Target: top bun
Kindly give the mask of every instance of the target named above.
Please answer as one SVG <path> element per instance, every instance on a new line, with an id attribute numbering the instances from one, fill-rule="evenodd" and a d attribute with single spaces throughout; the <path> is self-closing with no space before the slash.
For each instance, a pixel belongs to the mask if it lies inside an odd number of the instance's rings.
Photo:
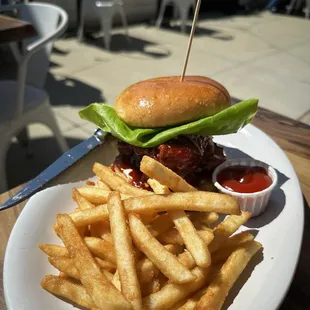
<path id="1" fill-rule="evenodd" d="M 134 127 L 147 128 L 152 128 L 170 126 L 183 124 L 213 115 L 229 107 L 231 104 L 230 96 L 227 90 L 219 83 L 209 78 L 198 76 L 186 76 L 182 83 L 179 76 L 172 76 L 170 77 L 163 77 L 146 80 L 132 85 L 124 90 L 117 99 L 115 105 L 115 109 L 119 117 L 126 123 Z"/>

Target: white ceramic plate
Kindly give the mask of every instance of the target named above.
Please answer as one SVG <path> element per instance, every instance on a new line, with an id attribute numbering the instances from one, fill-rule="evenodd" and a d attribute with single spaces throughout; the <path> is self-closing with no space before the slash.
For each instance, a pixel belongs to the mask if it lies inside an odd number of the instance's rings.
<path id="1" fill-rule="evenodd" d="M 302 195 L 297 177 L 289 161 L 283 152 L 270 138 L 254 127 L 250 125 L 237 134 L 217 137 L 216 142 L 226 146 L 227 155 L 234 158 L 250 156 L 273 166 L 279 172 L 279 185 L 275 190 L 265 213 L 249 222 L 247 226 L 241 229 L 257 229 L 256 239 L 264 245 L 263 257 L 256 257 L 256 262 L 246 270 L 230 295 L 224 307 L 230 310 L 276 310 L 286 294 L 293 276 L 300 250 L 303 228 L 303 202 Z M 9 310 L 35 310 L 39 309 L 58 310 L 72 309 L 71 305 L 53 296 L 41 289 L 40 282 L 44 275 L 57 272 L 49 265 L 45 256 L 38 248 L 38 243 L 50 243 L 59 244 L 60 242 L 53 232 L 53 226 L 57 213 L 71 212 L 74 208 L 74 204 L 71 199 L 71 189 L 79 184 L 75 183 L 55 187 L 42 191 L 31 198 L 18 219 L 11 234 L 6 253 L 4 265 L 4 286 L 6 303 Z"/>

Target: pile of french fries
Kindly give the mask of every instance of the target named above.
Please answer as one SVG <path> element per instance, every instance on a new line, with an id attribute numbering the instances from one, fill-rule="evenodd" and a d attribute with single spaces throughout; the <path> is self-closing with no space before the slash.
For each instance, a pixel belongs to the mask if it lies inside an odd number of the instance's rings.
<path id="1" fill-rule="evenodd" d="M 247 222 L 252 214 L 241 212 L 235 200 L 231 197 L 223 194 L 198 191 L 179 176 L 155 160 L 145 156 L 141 163 L 141 171 L 149 177 L 148 184 L 153 191 L 144 190 L 131 185 L 125 177 L 98 163 L 94 163 L 93 170 L 97 177 L 96 183 L 83 187 L 73 189 L 72 196 L 78 207 L 69 214 L 58 214 L 54 229 L 63 242 L 64 246 L 46 244 L 39 244 L 40 249 L 48 256 L 49 263 L 59 270 L 59 275 L 46 275 L 40 284 L 43 288 L 53 294 L 80 306 L 90 309 L 114 310 L 139 309 L 183 309 L 204 309 L 213 310 L 221 308 L 231 288 L 253 256 L 262 249 L 262 245 L 256 241 L 251 233 L 245 231 L 234 235 L 239 227 Z M 219 213 L 228 215 L 223 221 L 219 221 Z"/>

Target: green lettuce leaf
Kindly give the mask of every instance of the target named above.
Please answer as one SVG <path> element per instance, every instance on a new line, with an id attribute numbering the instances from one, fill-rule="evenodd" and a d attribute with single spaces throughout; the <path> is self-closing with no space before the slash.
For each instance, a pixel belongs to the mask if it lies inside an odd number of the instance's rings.
<path id="1" fill-rule="evenodd" d="M 130 126 L 120 119 L 113 108 L 105 104 L 94 103 L 81 110 L 79 113 L 80 117 L 93 123 L 105 131 L 110 133 L 119 139 L 132 145 L 140 147 L 149 148 L 163 143 L 174 137 L 183 134 L 191 134 L 207 136 L 222 135 L 234 133 L 241 129 L 253 119 L 257 111 L 258 99 L 249 99 L 234 105 L 212 116 L 206 117 L 186 124 L 173 127 L 155 128 L 138 128 Z"/>

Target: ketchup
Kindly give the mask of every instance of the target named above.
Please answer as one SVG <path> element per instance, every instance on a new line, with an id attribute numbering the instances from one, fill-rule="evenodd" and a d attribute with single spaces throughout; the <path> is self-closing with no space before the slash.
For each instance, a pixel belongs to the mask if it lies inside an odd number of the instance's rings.
<path id="1" fill-rule="evenodd" d="M 114 172 L 116 166 L 126 177 L 129 182 L 130 183 L 136 187 L 147 189 L 147 186 L 143 177 L 143 173 L 139 170 L 131 165 L 129 160 L 127 160 L 126 156 L 118 155 L 120 156 L 117 156 L 112 166 L 111 167 Z"/>
<path id="2" fill-rule="evenodd" d="M 261 167 L 232 166 L 222 170 L 217 177 L 217 181 L 226 189 L 234 192 L 245 193 L 252 193 L 261 191 L 267 188 L 272 184 L 272 180 L 269 176 L 265 168 Z"/>

